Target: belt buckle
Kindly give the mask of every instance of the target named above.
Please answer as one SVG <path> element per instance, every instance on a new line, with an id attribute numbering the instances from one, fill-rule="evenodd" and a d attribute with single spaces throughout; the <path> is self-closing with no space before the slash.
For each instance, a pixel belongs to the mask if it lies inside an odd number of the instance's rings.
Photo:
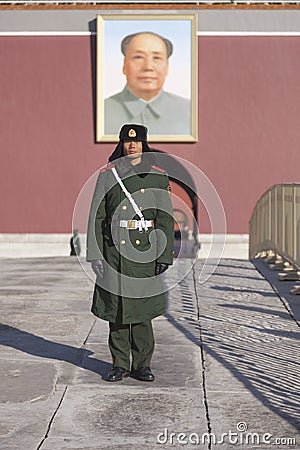
<path id="1" fill-rule="evenodd" d="M 136 227 L 136 221 L 134 220 L 128 220 L 127 223 L 127 229 L 135 229 Z"/>

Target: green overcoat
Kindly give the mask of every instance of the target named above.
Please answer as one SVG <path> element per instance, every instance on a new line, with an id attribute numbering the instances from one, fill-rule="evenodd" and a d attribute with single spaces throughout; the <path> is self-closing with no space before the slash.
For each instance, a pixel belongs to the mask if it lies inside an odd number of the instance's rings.
<path id="1" fill-rule="evenodd" d="M 104 262 L 104 276 L 96 281 L 93 299 L 92 312 L 98 317 L 111 322 L 120 321 L 124 324 L 142 322 L 163 314 L 165 310 L 165 299 L 164 288 L 160 276 L 155 276 L 155 268 L 156 262 L 173 264 L 174 223 L 170 195 L 169 179 L 165 171 L 156 166 L 151 166 L 147 173 L 139 174 L 131 165 L 128 173 L 122 179 L 126 188 L 131 194 L 146 220 L 152 222 L 148 230 L 130 229 L 120 227 L 120 221 L 133 219 L 140 220 L 127 197 L 116 180 L 111 169 L 115 165 L 111 164 L 99 173 L 90 210 L 87 240 L 87 262 L 100 259 Z"/>

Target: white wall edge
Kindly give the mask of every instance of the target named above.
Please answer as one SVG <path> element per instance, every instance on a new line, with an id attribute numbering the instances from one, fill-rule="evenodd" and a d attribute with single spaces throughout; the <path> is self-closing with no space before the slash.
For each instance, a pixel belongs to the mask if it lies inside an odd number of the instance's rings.
<path id="1" fill-rule="evenodd" d="M 199 36 L 300 36 L 300 32 L 296 31 L 295 32 L 283 31 L 225 31 L 219 31 L 221 32 L 215 31 L 198 31 L 197 34 Z"/>
<path id="2" fill-rule="evenodd" d="M 93 31 L 92 32 L 78 31 L 13 31 L 1 32 L 0 30 L 0 36 L 7 37 L 24 37 L 39 36 L 43 37 L 52 36 L 95 36 L 97 33 Z M 288 32 L 280 31 L 276 32 L 268 31 L 226 31 L 228 32 L 220 31 L 204 31 L 202 32 L 197 32 L 197 36 L 248 36 L 296 36 L 300 36 L 300 31 L 294 32 Z"/>
<path id="3" fill-rule="evenodd" d="M 96 35 L 96 32 L 80 31 L 9 31 L 5 32 L 0 32 L 0 36 L 18 36 L 22 37 L 33 36 L 87 36 Z"/>

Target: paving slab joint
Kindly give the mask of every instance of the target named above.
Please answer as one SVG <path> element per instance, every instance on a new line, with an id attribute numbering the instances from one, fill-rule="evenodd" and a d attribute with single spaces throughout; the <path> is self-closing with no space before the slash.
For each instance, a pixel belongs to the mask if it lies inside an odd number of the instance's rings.
<path id="1" fill-rule="evenodd" d="M 92 324 L 81 346 L 77 349 L 76 360 L 76 365 L 80 366 L 81 368 L 84 360 L 84 353 L 86 349 L 86 345 L 91 334 L 92 333 L 97 321 L 97 319 L 95 319 Z"/>
<path id="2" fill-rule="evenodd" d="M 95 319 L 92 324 L 90 329 L 82 345 L 83 346 L 85 346 L 95 326 L 97 321 L 97 319 Z"/>
<path id="3" fill-rule="evenodd" d="M 204 345 L 201 325 L 200 316 L 200 307 L 199 300 L 196 283 L 197 283 L 196 279 L 195 266 L 193 266 L 193 282 L 196 301 L 197 315 L 198 327 L 199 331 L 200 351 L 201 360 L 202 368 L 202 381 L 203 401 L 207 423 L 207 429 L 209 438 L 212 434 L 212 429 L 209 411 L 207 391 L 206 388 L 206 366 L 204 352 Z M 211 450 L 212 443 L 210 438 L 209 439 L 208 446 L 208 450 Z"/>
<path id="4" fill-rule="evenodd" d="M 48 437 L 54 420 L 62 404 L 66 394 L 68 387 L 69 386 L 66 386 L 63 392 L 60 400 L 57 407 L 52 415 L 47 428 L 45 435 L 39 444 L 36 450 L 40 450 L 42 447 L 45 441 Z"/>

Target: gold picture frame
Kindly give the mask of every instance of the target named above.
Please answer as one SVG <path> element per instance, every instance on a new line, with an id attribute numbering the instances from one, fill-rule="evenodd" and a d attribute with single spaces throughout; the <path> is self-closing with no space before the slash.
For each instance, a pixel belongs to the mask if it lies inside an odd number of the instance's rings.
<path id="1" fill-rule="evenodd" d="M 97 55 L 96 66 L 97 74 L 96 119 L 96 142 L 114 142 L 118 141 L 119 130 L 124 123 L 137 123 L 146 125 L 148 129 L 149 142 L 195 142 L 198 138 L 198 63 L 197 14 L 157 14 L 143 15 L 139 14 L 109 15 L 97 15 Z M 155 43 L 167 47 L 167 53 L 164 71 L 159 72 L 149 55 L 155 54 L 152 47 Z M 137 76 L 127 61 L 136 50 L 142 54 L 135 60 L 144 61 Z M 138 38 L 131 41 L 131 34 L 138 34 Z M 145 42 L 150 40 L 150 47 L 144 46 Z"/>

